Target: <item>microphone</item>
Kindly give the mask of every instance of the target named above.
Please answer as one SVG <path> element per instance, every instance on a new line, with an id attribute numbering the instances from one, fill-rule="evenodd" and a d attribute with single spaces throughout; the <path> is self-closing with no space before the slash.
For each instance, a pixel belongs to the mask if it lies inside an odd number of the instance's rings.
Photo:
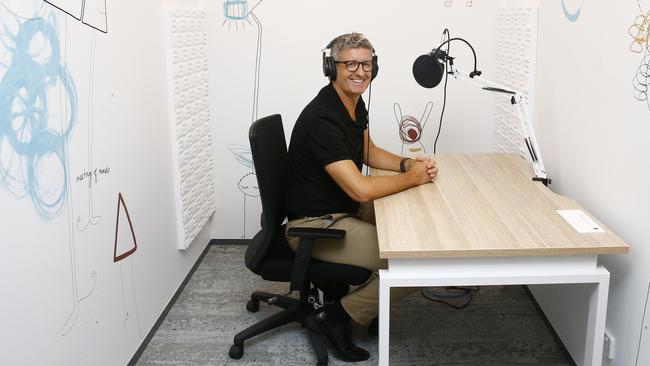
<path id="1" fill-rule="evenodd" d="M 419 56 L 415 61 L 413 65 L 413 76 L 419 85 L 426 88 L 432 88 L 437 86 L 443 78 L 445 69 L 445 61 L 448 56 L 444 50 L 438 49 L 434 49 L 433 51 L 427 54 Z"/>

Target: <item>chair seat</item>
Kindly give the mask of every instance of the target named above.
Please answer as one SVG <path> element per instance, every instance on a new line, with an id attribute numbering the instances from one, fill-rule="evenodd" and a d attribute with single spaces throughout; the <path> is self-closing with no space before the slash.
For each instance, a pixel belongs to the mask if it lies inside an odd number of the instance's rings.
<path id="1" fill-rule="evenodd" d="M 327 262 L 311 259 L 307 276 L 307 281 L 314 283 L 322 282 L 333 283 L 342 283 L 356 286 L 365 283 L 371 274 L 371 271 L 363 268 L 350 265 Z M 272 244 L 273 248 L 269 253 L 260 266 L 255 272 L 266 280 L 281 282 L 289 282 L 295 258 L 295 254 L 288 244 L 284 235 L 284 231 L 279 231 Z"/>

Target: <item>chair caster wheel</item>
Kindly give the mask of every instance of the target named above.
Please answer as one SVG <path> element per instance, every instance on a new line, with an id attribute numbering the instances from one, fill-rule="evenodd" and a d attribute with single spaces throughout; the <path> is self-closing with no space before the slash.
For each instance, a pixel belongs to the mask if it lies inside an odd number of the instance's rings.
<path id="1" fill-rule="evenodd" d="M 241 359 L 243 355 L 244 351 L 244 349 L 243 344 L 233 344 L 230 349 L 229 352 L 229 357 L 233 359 Z"/>
<path id="2" fill-rule="evenodd" d="M 259 309 L 259 300 L 249 300 L 246 305 L 246 309 L 250 312 L 257 312 Z"/>

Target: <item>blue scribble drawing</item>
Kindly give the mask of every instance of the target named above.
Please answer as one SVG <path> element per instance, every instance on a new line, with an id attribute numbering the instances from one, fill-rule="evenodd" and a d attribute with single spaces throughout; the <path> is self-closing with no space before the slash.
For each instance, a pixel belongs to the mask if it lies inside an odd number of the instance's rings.
<path id="1" fill-rule="evenodd" d="M 580 4 L 574 12 L 570 11 L 565 3 L 566 0 L 561 0 L 561 4 L 563 12 L 566 18 L 571 22 L 576 22 L 580 16 L 581 14 L 581 10 L 585 0 L 581 0 Z"/>
<path id="2" fill-rule="evenodd" d="M 62 56 L 59 38 L 59 24 L 55 13 L 28 18 L 17 15 L 5 6 L 13 17 L 6 17 L 0 14 L 2 21 L 0 28 L 0 186 L 5 187 L 10 194 L 20 198 L 29 196 L 38 213 L 47 220 L 58 217 L 65 209 L 67 216 L 73 304 L 73 309 L 62 326 L 61 335 L 66 335 L 73 328 L 79 313 L 79 304 L 93 293 L 97 282 L 97 273 L 93 270 L 90 274 L 91 280 L 86 292 L 79 292 L 77 276 L 72 197 L 69 193 L 69 165 L 68 143 L 77 122 L 78 99 L 74 82 Z M 37 15 L 40 10 L 32 12 Z"/>
<path id="3" fill-rule="evenodd" d="M 248 146 L 240 145 L 229 145 L 228 150 L 232 153 L 234 158 L 241 164 L 251 170 L 240 178 L 237 184 L 238 189 L 243 193 L 243 233 L 241 238 L 245 238 L 246 234 L 246 197 L 259 197 L 259 189 L 254 168 L 251 151 Z"/>
<path id="4" fill-rule="evenodd" d="M 0 81 L 0 184 L 16 197 L 30 197 L 37 211 L 42 217 L 50 219 L 58 216 L 64 207 L 68 193 L 69 172 L 64 151 L 77 120 L 77 96 L 75 86 L 70 74 L 61 61 L 59 39 L 55 29 L 56 19 L 53 15 L 46 19 L 40 18 L 20 22 L 17 33 L 13 33 L 6 24 L 0 29 L 0 47 L 9 55 L 10 63 L 4 64 L 0 63 L 0 70 L 6 69 Z M 60 88 L 69 104 L 62 107 L 68 111 L 68 119 L 58 128 L 49 121 L 49 92 Z"/>

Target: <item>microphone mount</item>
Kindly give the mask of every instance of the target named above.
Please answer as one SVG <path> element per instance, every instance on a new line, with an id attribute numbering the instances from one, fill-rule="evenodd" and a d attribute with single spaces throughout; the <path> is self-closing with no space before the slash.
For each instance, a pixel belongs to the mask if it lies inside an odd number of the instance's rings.
<path id="1" fill-rule="evenodd" d="M 522 131 L 525 146 L 529 155 L 530 163 L 533 169 L 534 176 L 531 180 L 541 182 L 546 186 L 551 183 L 551 179 L 547 177 L 546 170 L 541 155 L 539 146 L 537 142 L 533 128 L 530 121 L 530 114 L 526 102 L 526 97 L 522 92 L 508 88 L 495 82 L 481 78 L 474 78 L 469 74 L 458 69 L 448 71 L 455 79 L 459 79 L 489 92 L 509 95 L 511 104 L 515 106 Z M 474 76 L 480 76 L 480 71 L 479 74 Z"/>
<path id="2" fill-rule="evenodd" d="M 441 48 L 449 44 L 453 41 L 460 41 L 467 45 L 470 49 L 472 53 L 474 62 L 474 66 L 473 71 L 469 72 L 469 77 L 473 78 L 482 74 L 482 71 L 477 69 L 477 58 L 476 53 L 473 47 L 469 42 L 462 38 L 457 37 L 455 38 L 451 38 L 441 43 L 438 47 L 434 48 L 430 54 L 432 57 L 441 61 L 445 62 L 449 61 L 453 67 L 453 63 L 454 57 L 449 56 L 447 52 Z M 449 72 L 451 75 L 452 71 Z"/>
<path id="3" fill-rule="evenodd" d="M 510 97 L 510 102 L 516 110 L 518 119 L 521 126 L 524 141 L 534 173 L 533 180 L 541 182 L 545 185 L 551 184 L 551 179 L 547 177 L 540 151 L 530 119 L 530 114 L 527 107 L 526 97 L 522 92 L 508 88 L 486 79 L 477 77 L 483 74 L 477 67 L 477 55 L 471 44 L 463 38 L 450 38 L 446 28 L 442 35 L 447 34 L 448 39 L 435 48 L 431 52 L 416 59 L 413 66 L 414 77 L 421 86 L 428 88 L 435 87 L 440 81 L 440 75 L 444 74 L 445 66 L 447 66 L 447 75 L 452 75 L 455 79 L 459 79 L 479 87 L 483 90 L 494 93 L 504 94 Z M 455 41 L 460 41 L 467 45 L 472 52 L 474 63 L 473 71 L 467 73 L 454 68 L 454 57 L 449 55 L 449 47 L 446 52 L 443 47 Z"/>

